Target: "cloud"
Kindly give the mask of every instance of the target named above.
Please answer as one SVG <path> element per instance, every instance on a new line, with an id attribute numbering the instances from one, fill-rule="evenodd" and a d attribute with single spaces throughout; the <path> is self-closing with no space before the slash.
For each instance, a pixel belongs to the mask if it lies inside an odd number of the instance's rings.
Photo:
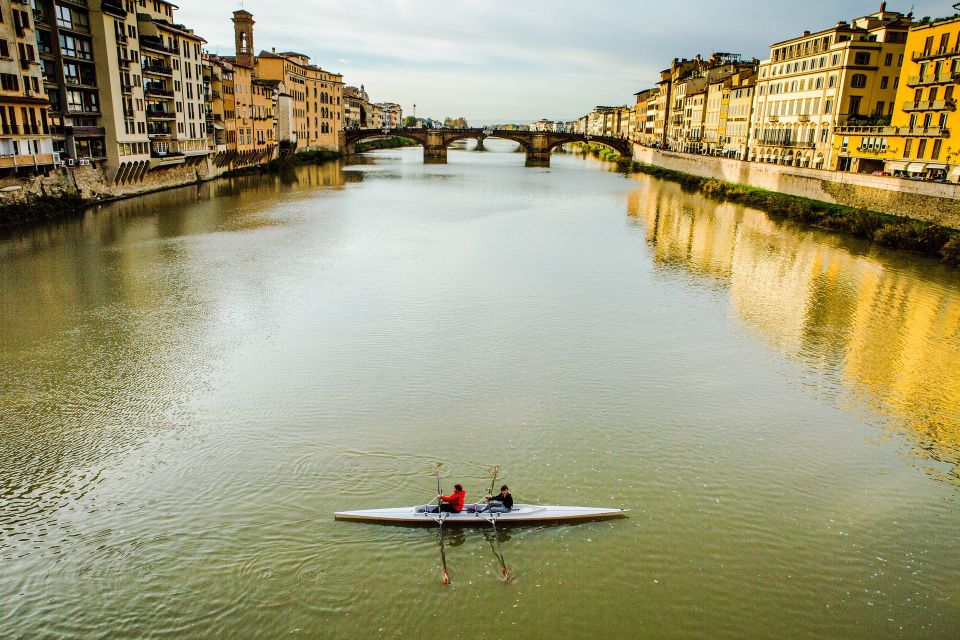
<path id="1" fill-rule="evenodd" d="M 469 119 L 532 120 L 541 117 L 572 118 L 599 104 L 625 104 L 635 91 L 653 84 L 672 58 L 719 51 L 739 52 L 748 57 L 765 57 L 769 44 L 809 29 L 814 31 L 875 10 L 880 3 L 845 0 L 809 0 L 804 3 L 717 3 L 704 0 L 675 0 L 669 3 L 649 0 L 593 0 L 587 4 L 570 0 L 372 0 L 364 3 L 347 3 L 340 0 L 247 0 L 244 7 L 256 17 L 255 45 L 261 49 L 295 50 L 310 54 L 316 64 L 343 73 L 348 84 L 364 84 L 373 99 L 400 102 L 408 112 L 416 99 L 419 114 L 464 115 Z M 230 13 L 237 7 L 232 0 L 183 0 L 177 19 L 194 28 L 210 42 L 210 49 L 226 53 L 234 47 Z M 917 15 L 944 13 L 940 2 L 918 2 Z"/>

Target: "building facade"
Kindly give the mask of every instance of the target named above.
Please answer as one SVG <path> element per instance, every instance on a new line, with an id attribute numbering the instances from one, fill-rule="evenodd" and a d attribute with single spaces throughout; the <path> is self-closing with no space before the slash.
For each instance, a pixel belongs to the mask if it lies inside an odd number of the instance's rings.
<path id="1" fill-rule="evenodd" d="M 28 6 L 3 1 L 0 5 L 0 96 L 0 175 L 26 175 L 49 172 L 56 164 L 48 114 L 50 104 L 47 97 L 44 74 L 37 48 L 38 44 L 34 21 L 35 14 L 27 10 Z"/>
<path id="2" fill-rule="evenodd" d="M 957 114 L 957 98 L 960 93 L 960 17 L 956 17 L 913 25 L 909 33 L 905 48 L 905 58 L 890 124 L 886 126 L 847 126 L 838 128 L 834 141 L 836 152 L 842 159 L 838 168 L 854 172 L 869 173 L 880 172 L 896 176 L 960 182 L 960 128 Z"/>
<path id="3" fill-rule="evenodd" d="M 892 116 L 911 18 L 897 12 L 887 11 L 884 3 L 878 12 L 849 22 L 840 22 L 833 28 L 814 33 L 806 32 L 801 36 L 771 45 L 770 58 L 760 63 L 754 101 L 749 149 L 751 160 L 804 167 L 836 169 L 842 155 L 834 152 L 832 136 L 836 127 L 887 120 Z"/>

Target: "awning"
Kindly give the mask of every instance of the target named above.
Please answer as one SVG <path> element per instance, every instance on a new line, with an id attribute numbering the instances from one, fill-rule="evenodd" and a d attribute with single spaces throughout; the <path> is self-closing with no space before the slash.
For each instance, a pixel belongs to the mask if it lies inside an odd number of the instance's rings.
<path id="1" fill-rule="evenodd" d="M 955 165 L 949 175 L 949 180 L 953 182 L 960 182 L 960 165 Z"/>
<path id="2" fill-rule="evenodd" d="M 221 125 L 218 125 L 214 123 L 212 127 L 216 130 L 221 130 L 219 131 L 225 130 L 225 127 Z"/>
<path id="3" fill-rule="evenodd" d="M 886 171 L 905 171 L 909 163 L 902 161 L 890 161 L 886 163 L 885 168 Z"/>
<path id="4" fill-rule="evenodd" d="M 912 173 L 923 173 L 927 164 L 921 162 L 917 162 L 909 164 L 907 168 L 907 172 Z"/>
<path id="5" fill-rule="evenodd" d="M 946 171 L 948 165 L 944 164 L 931 163 L 926 165 L 926 170 L 929 171 L 931 170 Z"/>

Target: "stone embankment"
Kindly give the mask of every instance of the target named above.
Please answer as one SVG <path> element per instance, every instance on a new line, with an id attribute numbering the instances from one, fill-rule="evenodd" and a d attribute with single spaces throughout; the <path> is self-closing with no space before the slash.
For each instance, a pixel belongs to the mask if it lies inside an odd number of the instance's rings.
<path id="1" fill-rule="evenodd" d="M 954 229 L 960 229 L 960 185 L 904 180 L 899 178 L 801 168 L 671 152 L 634 145 L 634 161 L 701 177 L 710 178 L 823 202 L 876 211 L 914 219 Z"/>
<path id="2" fill-rule="evenodd" d="M 53 171 L 46 176 L 40 175 L 29 178 L 12 177 L 0 179 L 0 230 L 77 215 L 89 206 L 107 201 L 138 196 L 153 192 L 190 185 L 242 173 L 278 171 L 289 165 L 319 163 L 339 158 L 340 154 L 334 151 L 322 149 L 294 155 L 284 160 L 274 160 L 267 164 L 259 164 L 236 168 L 231 166 L 219 167 L 207 160 L 197 163 L 187 163 L 144 173 L 142 180 L 127 184 L 116 184 L 110 181 L 102 169 L 94 165 L 65 167 Z"/>

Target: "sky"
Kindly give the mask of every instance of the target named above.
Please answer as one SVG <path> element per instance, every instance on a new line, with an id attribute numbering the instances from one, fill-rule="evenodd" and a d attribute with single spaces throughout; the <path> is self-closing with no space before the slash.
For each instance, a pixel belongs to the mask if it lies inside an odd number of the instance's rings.
<path id="1" fill-rule="evenodd" d="M 652 86 L 673 58 L 720 51 L 765 59 L 771 43 L 799 35 L 805 30 L 817 31 L 878 10 L 879 2 L 844 0 L 806 0 L 802 2 L 720 2 L 704 0 L 331 0 L 244 0 L 242 7 L 255 16 L 255 49 L 302 52 L 323 68 L 343 74 L 347 85 L 364 85 L 373 102 L 398 102 L 408 116 L 416 102 L 418 116 L 438 118 L 464 116 L 473 124 L 575 119 L 598 105 L 631 104 L 635 92 Z M 210 52 L 231 55 L 234 47 L 231 13 L 241 7 L 239 0 L 173 0 L 181 7 L 174 17 L 206 39 Z M 916 17 L 953 15 L 952 0 L 913 0 Z M 888 2 L 888 10 L 910 11 L 911 5 Z"/>

